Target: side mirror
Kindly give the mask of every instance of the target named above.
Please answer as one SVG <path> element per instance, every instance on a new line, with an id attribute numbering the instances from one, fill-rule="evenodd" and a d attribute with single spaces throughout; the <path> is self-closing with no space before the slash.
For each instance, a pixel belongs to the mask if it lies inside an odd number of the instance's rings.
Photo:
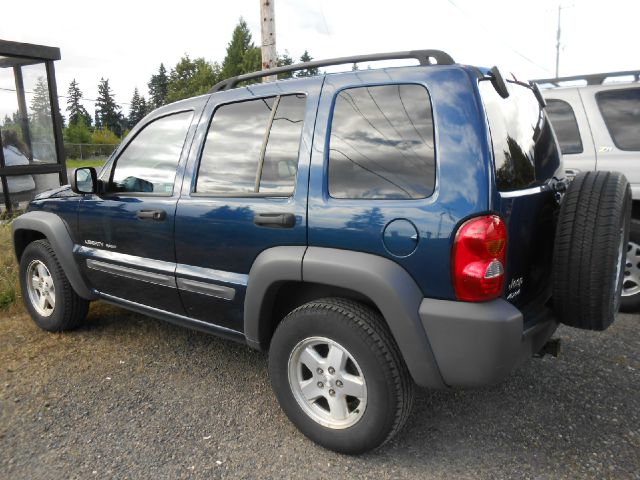
<path id="1" fill-rule="evenodd" d="M 93 194 L 98 193 L 98 182 L 96 170 L 92 167 L 83 167 L 75 170 L 73 173 L 71 180 L 71 188 L 74 193 L 83 194 Z"/>

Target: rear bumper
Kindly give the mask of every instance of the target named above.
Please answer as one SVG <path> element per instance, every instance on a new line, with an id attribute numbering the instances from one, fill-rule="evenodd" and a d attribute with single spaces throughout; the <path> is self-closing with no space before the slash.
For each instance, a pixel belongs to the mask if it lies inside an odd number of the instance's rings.
<path id="1" fill-rule="evenodd" d="M 444 381 L 449 386 L 469 387 L 493 384 L 503 380 L 512 370 L 541 349 L 557 328 L 558 323 L 548 308 L 544 307 L 535 315 L 535 319 L 527 318 L 527 325 L 532 325 L 524 331 L 524 314 L 505 300 L 499 299 L 483 303 L 471 303 L 424 298 L 419 309 L 419 315 L 433 351 L 435 359 Z"/>

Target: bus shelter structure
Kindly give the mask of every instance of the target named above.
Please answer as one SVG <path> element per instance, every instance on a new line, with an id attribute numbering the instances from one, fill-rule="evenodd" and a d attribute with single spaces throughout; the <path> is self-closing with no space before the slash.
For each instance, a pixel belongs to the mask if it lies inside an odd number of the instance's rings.
<path id="1" fill-rule="evenodd" d="M 0 40 L 0 213 L 5 214 L 20 210 L 41 191 L 67 183 L 67 178 L 62 131 L 62 121 L 58 100 L 54 62 L 61 59 L 60 48 Z"/>

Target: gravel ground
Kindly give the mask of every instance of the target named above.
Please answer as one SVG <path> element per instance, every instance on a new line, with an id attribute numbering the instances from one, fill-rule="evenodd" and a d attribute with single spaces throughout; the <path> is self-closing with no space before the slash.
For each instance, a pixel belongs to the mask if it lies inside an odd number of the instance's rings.
<path id="1" fill-rule="evenodd" d="M 0 477 L 8 479 L 133 478 L 378 478 L 625 478 L 640 479 L 640 316 L 622 315 L 606 333 L 590 333 L 562 327 L 556 334 L 564 340 L 561 358 L 534 359 L 513 373 L 507 381 L 492 388 L 438 392 L 419 391 L 409 423 L 396 439 L 377 452 L 352 458 L 324 450 L 303 437 L 281 412 L 270 389 L 265 355 L 243 346 L 99 304 L 93 307 L 86 328 L 67 334 L 51 334 L 38 330 L 22 311 L 0 314 Z"/>

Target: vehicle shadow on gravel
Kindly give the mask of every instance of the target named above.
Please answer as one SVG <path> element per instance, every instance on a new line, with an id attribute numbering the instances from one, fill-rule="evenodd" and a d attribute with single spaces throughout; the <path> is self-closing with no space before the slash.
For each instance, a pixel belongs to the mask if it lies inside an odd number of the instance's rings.
<path id="1" fill-rule="evenodd" d="M 375 478 L 396 477 L 468 478 L 520 476 L 546 478 L 581 476 L 634 478 L 640 470 L 640 403 L 639 318 L 623 315 L 604 335 L 561 328 L 558 333 L 565 345 L 561 358 L 532 359 L 499 385 L 484 389 L 437 391 L 418 390 L 413 412 L 404 430 L 380 450 L 354 458 L 329 452 L 305 439 L 281 412 L 269 383 L 266 355 L 236 343 L 188 330 L 102 304 L 93 305 L 87 325 L 69 334 L 54 335 L 38 330 L 25 316 L 11 320 L 0 330 L 5 368 L 0 379 L 7 386 L 1 398 L 4 405 L 0 462 L 19 477 L 42 478 L 84 477 L 94 471 L 137 478 L 170 477 L 201 478 L 226 474 L 245 478 L 304 475 L 323 479 L 339 471 L 347 477 Z"/>

